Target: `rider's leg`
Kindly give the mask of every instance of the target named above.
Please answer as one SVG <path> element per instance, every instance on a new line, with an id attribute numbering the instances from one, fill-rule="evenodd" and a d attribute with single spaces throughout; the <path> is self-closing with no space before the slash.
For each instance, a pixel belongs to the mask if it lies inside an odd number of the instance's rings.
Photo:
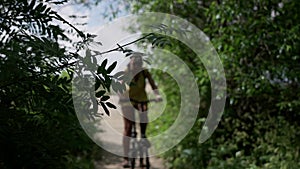
<path id="1" fill-rule="evenodd" d="M 143 103 L 139 104 L 139 106 L 140 114 L 139 112 L 140 118 L 140 122 L 141 136 L 142 138 L 146 138 L 146 132 L 148 121 L 148 114 L 147 109 L 148 111 L 147 103 Z"/>
<path id="2" fill-rule="evenodd" d="M 125 162 L 123 163 L 128 163 L 128 159 L 129 145 L 131 134 L 132 127 L 134 119 L 134 109 L 130 106 L 126 106 L 122 107 L 122 108 L 124 124 L 123 142 L 123 146 L 124 158 Z"/>
<path id="3" fill-rule="evenodd" d="M 138 108 L 139 112 L 140 122 L 141 138 L 144 138 L 141 140 L 143 145 L 149 148 L 151 144 L 150 143 L 147 139 L 146 136 L 146 132 L 148 121 L 148 114 L 147 109 L 148 111 L 147 103 L 143 103 L 139 104 Z M 145 167 L 144 162 L 144 160 L 142 160 L 146 157 L 143 155 L 147 155 L 148 154 L 143 154 L 141 158 L 140 159 L 140 165 L 141 167 Z"/>

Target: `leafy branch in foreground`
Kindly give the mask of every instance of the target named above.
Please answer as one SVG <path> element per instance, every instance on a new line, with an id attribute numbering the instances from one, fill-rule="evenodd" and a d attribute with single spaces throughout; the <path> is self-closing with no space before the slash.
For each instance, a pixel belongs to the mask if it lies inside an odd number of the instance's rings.
<path id="1" fill-rule="evenodd" d="M 82 162 L 88 158 L 91 159 L 92 150 L 93 144 L 82 130 L 80 125 L 74 112 L 74 107 L 72 103 L 71 86 L 71 80 L 73 76 L 74 61 L 78 59 L 78 48 L 73 49 L 73 53 L 67 50 L 65 46 L 58 43 L 63 42 L 75 43 L 68 38 L 68 33 L 58 25 L 54 24 L 55 21 L 69 24 L 53 10 L 45 1 L 28 0 L 13 1 L 3 0 L 0 4 L 0 75 L 0 126 L 0 168 L 71 168 L 80 167 L 85 164 L 87 166 L 92 166 L 92 163 Z M 77 28 L 76 33 L 83 41 L 87 41 L 88 35 L 81 32 Z M 76 28 L 69 25 L 72 29 Z M 52 2 L 61 2 L 53 0 Z"/>

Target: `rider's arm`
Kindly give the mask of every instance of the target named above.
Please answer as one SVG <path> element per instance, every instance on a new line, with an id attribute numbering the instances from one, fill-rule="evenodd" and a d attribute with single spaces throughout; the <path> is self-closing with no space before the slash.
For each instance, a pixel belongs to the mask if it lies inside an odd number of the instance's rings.
<path id="1" fill-rule="evenodd" d="M 145 75 L 149 82 L 151 87 L 152 87 L 152 89 L 157 98 L 157 100 L 161 100 L 161 98 L 158 89 L 157 91 L 158 88 L 153 79 L 151 75 L 148 71 L 149 70 L 143 70 L 145 71 Z"/>
<path id="2" fill-rule="evenodd" d="M 159 89 L 158 88 L 155 83 L 151 75 L 148 71 L 149 70 L 144 70 L 145 75 L 149 82 L 153 90 Z"/>

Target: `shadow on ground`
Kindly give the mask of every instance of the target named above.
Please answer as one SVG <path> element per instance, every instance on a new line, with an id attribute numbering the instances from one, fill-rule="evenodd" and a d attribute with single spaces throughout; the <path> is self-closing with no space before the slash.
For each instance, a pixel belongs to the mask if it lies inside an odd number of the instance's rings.
<path id="1" fill-rule="evenodd" d="M 98 161 L 97 159 L 94 164 L 95 165 L 95 169 L 123 169 L 122 163 L 123 161 L 123 157 L 121 157 L 106 151 L 106 150 L 101 149 L 99 153 Z M 149 168 L 154 169 L 165 169 L 164 165 L 163 164 L 163 160 L 159 158 L 155 157 L 151 157 L 150 159 L 151 167 Z M 142 169 L 139 167 L 137 167 L 137 169 Z"/>

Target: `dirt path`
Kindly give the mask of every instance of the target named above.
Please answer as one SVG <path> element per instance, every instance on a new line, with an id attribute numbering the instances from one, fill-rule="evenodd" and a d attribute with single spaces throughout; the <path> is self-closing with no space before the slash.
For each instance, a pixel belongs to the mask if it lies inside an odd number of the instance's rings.
<path id="1" fill-rule="evenodd" d="M 122 169 L 122 157 L 120 157 L 111 153 L 105 151 L 105 152 L 102 153 L 103 155 L 102 159 L 105 159 L 102 161 L 95 162 L 95 169 Z M 164 165 L 163 164 L 163 160 L 159 158 L 155 157 L 151 157 L 150 159 L 151 167 L 149 168 L 154 169 L 165 169 Z M 140 169 L 140 167 L 136 168 L 139 169 Z"/>
<path id="2" fill-rule="evenodd" d="M 122 142 L 123 122 L 123 118 L 120 112 L 116 111 L 112 111 L 110 116 L 102 119 L 100 124 L 99 127 L 102 131 L 101 133 L 95 135 L 95 138 L 103 143 L 108 148 L 110 152 L 104 150 L 101 154 L 102 156 L 101 161 L 96 161 L 95 164 L 95 168 L 98 169 L 123 169 L 122 165 L 123 157 L 117 155 L 115 154 L 119 154 L 119 155 L 123 153 Z M 155 157 L 151 157 L 150 159 L 151 169 L 165 169 L 164 163 L 162 159 Z"/>

